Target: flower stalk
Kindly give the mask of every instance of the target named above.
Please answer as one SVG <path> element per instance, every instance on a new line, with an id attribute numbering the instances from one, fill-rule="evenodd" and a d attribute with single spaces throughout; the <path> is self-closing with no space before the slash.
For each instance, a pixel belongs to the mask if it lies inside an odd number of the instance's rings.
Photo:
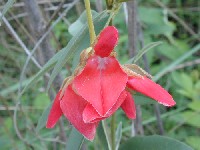
<path id="1" fill-rule="evenodd" d="M 92 19 L 92 15 L 90 5 L 90 1 L 88 0 L 84 0 L 86 11 L 88 24 L 90 37 L 90 44 L 92 45 L 96 37 L 96 36 L 93 23 Z"/>
<path id="2" fill-rule="evenodd" d="M 114 113 L 111 118 L 111 130 L 110 128 L 111 132 L 111 149 L 114 150 L 115 150 L 115 146 L 116 148 L 115 143 L 115 131 L 116 127 L 115 129 L 115 123 L 116 117 L 115 113 Z M 108 0 L 106 1 L 107 3 L 107 8 L 110 9 L 109 7 L 113 8 L 112 7 L 113 3 L 113 0 Z M 109 21 L 109 25 L 112 25 L 112 17 Z"/>
<path id="3" fill-rule="evenodd" d="M 111 118 L 111 142 L 112 146 L 111 144 L 112 150 L 115 150 L 115 146 L 116 148 L 115 143 L 115 128 L 116 130 L 115 123 L 116 117 L 115 113 L 114 113 Z"/>
<path id="4" fill-rule="evenodd" d="M 106 124 L 106 120 L 102 120 L 102 124 L 106 138 L 108 146 L 108 149 L 111 150 L 112 150 L 112 142 L 110 142 L 109 132 L 108 132 Z"/>

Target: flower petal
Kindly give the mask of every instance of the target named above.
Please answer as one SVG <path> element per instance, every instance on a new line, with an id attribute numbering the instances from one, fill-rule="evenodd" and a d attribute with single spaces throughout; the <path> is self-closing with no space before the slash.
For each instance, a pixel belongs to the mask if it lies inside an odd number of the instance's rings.
<path id="1" fill-rule="evenodd" d="M 131 119 L 135 119 L 136 117 L 136 107 L 134 101 L 134 99 L 133 99 L 131 94 L 129 92 L 125 92 L 127 93 L 127 96 L 123 103 L 122 103 L 121 107 L 125 113 L 128 118 Z"/>
<path id="2" fill-rule="evenodd" d="M 99 115 L 95 109 L 91 104 L 87 104 L 87 105 L 84 110 L 83 113 L 83 119 L 85 123 L 91 123 L 99 121 L 109 117 L 119 108 L 124 101 L 127 95 L 126 93 L 128 92 L 124 91 L 120 94 L 120 95 L 117 101 L 114 105 L 103 117 Z"/>
<path id="3" fill-rule="evenodd" d="M 96 123 L 84 123 L 83 120 L 82 115 L 83 111 L 87 104 L 87 101 L 86 101 L 81 97 L 76 94 L 72 89 L 71 85 L 69 85 L 66 89 L 63 97 L 61 101 L 60 102 L 60 106 L 65 116 L 79 132 L 84 135 L 87 139 L 92 140 L 93 140 L 95 135 L 97 124 L 98 126 L 98 122 Z"/>
<path id="4" fill-rule="evenodd" d="M 95 53 L 97 55 L 101 57 L 108 57 L 116 45 L 118 41 L 118 33 L 117 29 L 113 26 L 109 26 L 107 27 L 101 31 L 100 36 L 99 34 L 98 40 L 94 47 Z"/>
<path id="5" fill-rule="evenodd" d="M 113 57 L 107 57 L 103 58 L 96 56 L 94 56 L 89 59 L 88 60 L 86 65 L 82 72 L 76 77 L 75 78 L 73 84 L 75 91 L 91 104 L 99 114 L 99 115 L 104 116 L 113 106 L 116 102 L 121 93 L 125 88 L 127 81 L 127 76 L 122 70 L 117 60 Z"/>
<path id="6" fill-rule="evenodd" d="M 171 95 L 163 88 L 158 84 L 157 84 L 151 80 L 144 76 L 145 77 L 130 77 L 128 81 L 128 87 L 147 96 L 151 98 L 156 100 L 157 101 L 161 104 L 165 105 L 166 106 L 172 106 L 176 104 L 176 103 L 173 99 Z"/>
<path id="7" fill-rule="evenodd" d="M 63 114 L 61 109 L 60 106 L 60 99 L 59 101 L 61 91 L 60 90 L 57 94 L 52 106 L 52 107 L 48 116 L 48 119 L 46 124 L 46 128 L 53 128 L 59 119 L 62 115 Z"/>

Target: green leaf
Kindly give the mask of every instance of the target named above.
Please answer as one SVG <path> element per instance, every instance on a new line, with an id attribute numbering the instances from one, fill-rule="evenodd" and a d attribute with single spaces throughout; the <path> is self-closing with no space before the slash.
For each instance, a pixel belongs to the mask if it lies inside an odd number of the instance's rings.
<path id="1" fill-rule="evenodd" d="M 177 114 L 189 108 L 187 107 L 180 107 L 182 108 L 178 108 L 178 109 L 167 112 L 161 115 L 161 119 L 163 119 L 170 116 L 175 116 L 175 114 Z M 158 119 L 154 116 L 155 117 L 152 117 L 148 119 L 143 121 L 142 124 L 145 125 L 149 124 L 153 122 L 156 122 L 157 120 Z M 133 126 L 129 126 L 125 128 L 123 128 L 122 132 L 130 131 L 132 127 Z"/>
<path id="2" fill-rule="evenodd" d="M 178 58 L 185 53 L 188 49 L 188 47 L 184 48 L 182 48 L 182 47 L 178 45 L 178 46 L 170 44 L 166 42 L 164 42 L 164 43 L 156 48 L 156 51 L 162 55 L 162 56 L 166 57 L 171 60 L 174 60 Z"/>
<path id="3" fill-rule="evenodd" d="M 162 9 L 158 8 L 146 7 L 141 6 L 137 9 L 139 10 L 138 13 L 139 17 L 141 20 L 143 22 L 148 25 L 162 25 L 164 24 L 163 20 L 164 16 L 163 17 Z M 154 17 L 149 17 L 152 16 Z"/>
<path id="4" fill-rule="evenodd" d="M 194 150 L 200 150 L 200 137 L 196 136 L 191 136 L 186 138 L 186 142 L 194 148 L 196 149 Z"/>
<path id="5" fill-rule="evenodd" d="M 147 45 L 138 52 L 135 57 L 132 58 L 125 63 L 128 63 L 129 64 L 133 62 L 136 63 L 146 52 L 155 47 L 161 44 L 163 42 L 153 42 Z"/>
<path id="6" fill-rule="evenodd" d="M 134 0 L 117 0 L 117 3 L 125 2 L 132 1 Z"/>
<path id="7" fill-rule="evenodd" d="M 133 95 L 135 103 L 138 105 L 142 105 L 151 104 L 156 104 L 156 101 L 150 98 L 143 95 L 141 95 L 137 93 L 136 95 Z"/>
<path id="8" fill-rule="evenodd" d="M 165 68 L 156 74 L 153 79 L 154 81 L 158 81 L 162 76 L 174 68 L 181 63 L 186 59 L 188 58 L 195 53 L 200 50 L 200 44 L 197 45 L 186 53 L 174 61 Z"/>
<path id="9" fill-rule="evenodd" d="M 66 63 L 72 55 L 74 53 L 78 51 L 80 51 L 80 52 L 84 49 L 88 47 L 89 47 L 89 35 L 88 26 L 86 23 L 81 29 L 70 41 L 64 50 L 64 51 L 62 54 L 62 55 L 55 66 L 53 70 L 48 83 L 47 89 L 48 91 L 53 81 L 57 75 L 61 70 L 62 68 Z M 97 16 L 95 17 L 93 21 L 94 23 L 96 33 L 99 33 L 103 28 L 105 24 L 106 23 L 108 18 L 108 14 L 106 12 L 102 12 L 104 13 L 101 13 Z M 97 31 L 98 29 L 98 32 Z"/>
<path id="10" fill-rule="evenodd" d="M 83 134 L 82 136 L 74 127 L 73 127 L 69 136 L 66 146 L 66 150 L 80 150 L 83 142 L 84 140 Z"/>
<path id="11" fill-rule="evenodd" d="M 104 132 L 103 125 L 102 127 L 102 122 L 100 122 L 98 127 L 97 130 L 98 141 L 99 141 L 101 145 L 99 146 L 102 147 L 102 150 L 108 150 L 108 144 L 107 146 L 106 136 Z"/>
<path id="12" fill-rule="evenodd" d="M 82 28 L 85 24 L 87 22 L 87 18 L 86 11 L 84 11 L 76 21 L 69 26 L 68 30 L 71 35 L 74 36 L 79 32 L 80 32 Z M 93 10 L 91 11 L 92 13 L 93 18 L 97 16 L 99 14 L 95 11 Z"/>
<path id="13" fill-rule="evenodd" d="M 14 93 L 14 91 L 18 90 L 19 86 L 23 87 L 27 85 L 29 82 L 30 84 L 30 81 L 34 78 L 30 78 L 25 80 L 21 83 L 21 86 L 20 83 L 17 83 L 7 88 L 3 89 L 0 91 L 0 95 L 3 97 L 5 97 L 11 93 Z"/>
<path id="14" fill-rule="evenodd" d="M 116 137 L 115 142 L 116 148 L 114 149 L 118 150 L 119 148 L 120 143 L 122 135 L 122 122 L 120 122 L 117 128 L 115 136 Z"/>
<path id="15" fill-rule="evenodd" d="M 35 83 L 37 82 L 40 77 L 41 77 L 48 71 L 52 68 L 53 68 L 53 67 L 62 55 L 62 54 L 65 49 L 64 47 L 62 50 L 61 50 L 49 60 L 37 74 L 29 81 L 20 94 L 22 95 L 25 91 Z"/>
<path id="16" fill-rule="evenodd" d="M 133 149 L 140 150 L 193 150 L 192 148 L 185 144 L 181 142 L 171 138 L 163 136 L 155 135 L 151 136 L 139 136 L 131 138 L 125 142 L 120 146 L 119 150 L 129 150 Z"/>
<path id="17" fill-rule="evenodd" d="M 183 73 L 173 72 L 172 75 L 173 80 L 182 88 L 177 91 L 183 95 L 188 96 L 186 97 L 192 98 L 193 96 L 194 90 L 194 86 L 192 77 L 185 73 Z"/>
<path id="18" fill-rule="evenodd" d="M 2 13 L 0 11 L 0 25 L 3 17 L 7 12 L 13 5 L 15 1 L 16 0 L 8 0 L 6 4 L 5 4 L 3 8 Z"/>
<path id="19" fill-rule="evenodd" d="M 33 103 L 33 106 L 39 108 L 44 108 L 48 105 L 50 100 L 47 94 L 45 93 L 40 93 L 35 99 Z"/>
<path id="20" fill-rule="evenodd" d="M 193 82 L 191 77 L 185 73 L 182 73 L 180 77 L 182 81 L 181 83 L 182 85 L 181 86 L 188 91 L 194 90 L 193 89 Z"/>
<path id="21" fill-rule="evenodd" d="M 50 104 L 49 105 L 43 112 L 41 116 L 38 121 L 37 127 L 36 128 L 36 132 L 38 132 L 47 125 L 46 124 L 46 123 L 48 116 L 49 113 L 52 105 L 52 103 Z"/>
<path id="22" fill-rule="evenodd" d="M 139 17 L 143 23 L 144 25 L 145 23 L 145 28 L 147 29 L 146 34 L 153 35 L 158 35 L 162 34 L 164 35 L 171 40 L 173 40 L 173 38 L 172 36 L 176 28 L 175 23 L 169 21 L 168 19 L 168 15 L 165 13 L 163 13 L 163 9 L 159 8 L 147 7 L 140 6 L 139 9 Z M 154 17 L 149 17 L 149 16 L 153 16 Z"/>
<path id="23" fill-rule="evenodd" d="M 189 111 L 182 112 L 181 116 L 182 115 L 184 119 L 184 121 L 185 123 L 192 126 L 199 128 L 200 128 L 200 119 L 198 119 L 200 114 L 200 112 L 198 112 L 187 110 Z"/>
<path id="24" fill-rule="evenodd" d="M 111 150 L 111 142 L 110 135 L 108 127 L 106 123 L 106 120 L 102 120 L 102 126 L 105 134 L 108 147 L 109 150 Z"/>

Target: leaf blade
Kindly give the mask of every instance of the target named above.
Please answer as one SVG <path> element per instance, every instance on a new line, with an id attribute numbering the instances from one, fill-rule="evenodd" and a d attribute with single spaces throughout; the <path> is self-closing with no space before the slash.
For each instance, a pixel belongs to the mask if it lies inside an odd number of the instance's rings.
<path id="1" fill-rule="evenodd" d="M 118 125 L 116 132 L 115 136 L 116 134 L 116 140 L 115 142 L 116 148 L 114 149 L 118 150 L 119 148 L 122 135 L 122 123 L 121 121 Z"/>
<path id="2" fill-rule="evenodd" d="M 193 149 L 184 143 L 181 142 L 171 138 L 157 135 L 152 135 L 154 136 L 137 136 L 132 138 L 127 141 L 122 145 L 121 145 L 119 150 L 121 150 L 132 149 L 137 148 L 137 150 L 170 150 L 193 150 Z"/>
<path id="3" fill-rule="evenodd" d="M 38 121 L 36 128 L 36 132 L 38 132 L 43 128 L 46 126 L 46 122 L 48 117 L 48 115 L 52 106 L 52 102 L 51 104 L 49 104 L 43 112 L 41 116 Z"/>
<path id="4" fill-rule="evenodd" d="M 37 74 L 26 84 L 24 88 L 20 94 L 21 95 L 32 85 L 36 82 L 37 82 L 40 77 L 42 76 L 48 71 L 52 68 L 53 68 L 53 67 L 62 54 L 63 53 L 63 49 L 61 50 L 49 60 Z"/>
<path id="5" fill-rule="evenodd" d="M 84 139 L 83 135 L 82 135 L 73 127 L 69 136 L 68 142 L 67 142 L 66 146 L 66 150 L 80 150 L 81 147 L 84 141 Z"/>
<path id="6" fill-rule="evenodd" d="M 136 63 L 146 52 L 155 47 L 161 44 L 163 42 L 154 42 L 150 43 L 140 50 L 136 55 L 136 56 L 130 59 L 125 63 L 128 63 L 129 64 L 133 62 L 134 63 Z"/>

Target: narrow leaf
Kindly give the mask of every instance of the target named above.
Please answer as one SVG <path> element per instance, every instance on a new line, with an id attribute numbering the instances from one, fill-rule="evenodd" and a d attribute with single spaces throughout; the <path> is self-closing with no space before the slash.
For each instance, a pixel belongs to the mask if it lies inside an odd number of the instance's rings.
<path id="1" fill-rule="evenodd" d="M 168 137 L 156 135 L 152 135 L 154 136 L 139 136 L 131 138 L 127 141 L 122 144 L 119 149 L 120 150 L 128 150 L 132 149 L 143 150 L 193 150 L 192 148 L 185 144 L 179 141 Z"/>
<path id="2" fill-rule="evenodd" d="M 1 96 L 4 97 L 8 96 L 10 93 L 14 93 L 17 89 L 18 91 L 19 86 L 25 87 L 23 86 L 26 86 L 29 82 L 30 84 L 30 81 L 34 78 L 32 77 L 30 78 L 22 81 L 24 82 L 20 83 L 19 82 L 7 88 L 1 90 L 0 93 Z"/>
<path id="3" fill-rule="evenodd" d="M 187 109 L 189 108 L 187 107 L 180 107 L 182 108 L 178 108 L 178 109 L 167 112 L 161 115 L 161 119 L 163 119 L 178 113 L 186 110 Z M 143 125 L 147 125 L 158 120 L 157 119 L 154 115 L 154 117 L 148 118 L 148 119 L 143 121 L 142 124 Z M 129 127 L 123 128 L 122 132 L 126 132 L 131 130 L 132 126 L 127 126 Z"/>
<path id="4" fill-rule="evenodd" d="M 100 148 L 98 149 L 107 150 L 108 150 L 108 145 L 107 144 L 106 137 L 102 124 L 102 122 L 100 122 L 98 126 L 97 131 L 98 140 L 100 144 Z"/>
<path id="5" fill-rule="evenodd" d="M 49 60 L 37 74 L 28 82 L 24 88 L 21 93 L 21 95 L 30 87 L 36 82 L 37 82 L 39 78 L 43 76 L 46 72 L 53 68 L 53 67 L 56 63 L 58 59 L 62 56 L 63 50 L 66 48 L 64 48 L 61 50 Z"/>
<path id="6" fill-rule="evenodd" d="M 117 0 L 118 3 L 125 2 L 132 1 L 134 0 Z"/>
<path id="7" fill-rule="evenodd" d="M 136 63 L 146 52 L 157 46 L 161 44 L 163 42 L 153 42 L 147 45 L 138 52 L 136 56 L 127 61 L 128 65 L 129 64 L 133 62 Z"/>
<path id="8" fill-rule="evenodd" d="M 80 150 L 83 142 L 84 140 L 83 134 L 82 136 L 75 128 L 72 128 L 71 132 L 68 139 L 66 146 L 66 150 Z"/>
<path id="9" fill-rule="evenodd" d="M 200 44 L 199 44 L 193 48 L 180 57 L 170 64 L 165 68 L 156 74 L 153 79 L 154 81 L 158 81 L 162 76 L 174 68 L 179 64 L 183 62 L 184 60 L 188 58 L 195 53 L 200 50 Z"/>
<path id="10" fill-rule="evenodd" d="M 106 138 L 108 146 L 108 149 L 111 150 L 112 150 L 111 147 L 111 143 L 110 136 L 107 125 L 105 120 L 102 120 L 102 124 Z"/>
<path id="11" fill-rule="evenodd" d="M 85 10 L 76 21 L 69 26 L 68 30 L 71 35 L 74 36 L 79 32 L 80 32 L 82 27 L 84 26 L 87 21 L 87 17 L 86 12 Z M 91 11 L 93 18 L 99 14 L 96 12 L 97 11 L 92 10 Z"/>
<path id="12" fill-rule="evenodd" d="M 116 147 L 115 150 L 118 150 L 119 148 L 120 143 L 122 135 L 122 122 L 120 122 L 117 128 L 116 133 L 116 139 L 115 143 Z"/>
<path id="13" fill-rule="evenodd" d="M 37 127 L 36 128 L 36 132 L 38 132 L 43 128 L 46 126 L 46 122 L 48 117 L 48 113 L 49 114 L 52 104 L 52 103 L 48 105 L 50 106 L 47 106 L 47 107 L 43 112 L 41 116 L 38 121 Z"/>

